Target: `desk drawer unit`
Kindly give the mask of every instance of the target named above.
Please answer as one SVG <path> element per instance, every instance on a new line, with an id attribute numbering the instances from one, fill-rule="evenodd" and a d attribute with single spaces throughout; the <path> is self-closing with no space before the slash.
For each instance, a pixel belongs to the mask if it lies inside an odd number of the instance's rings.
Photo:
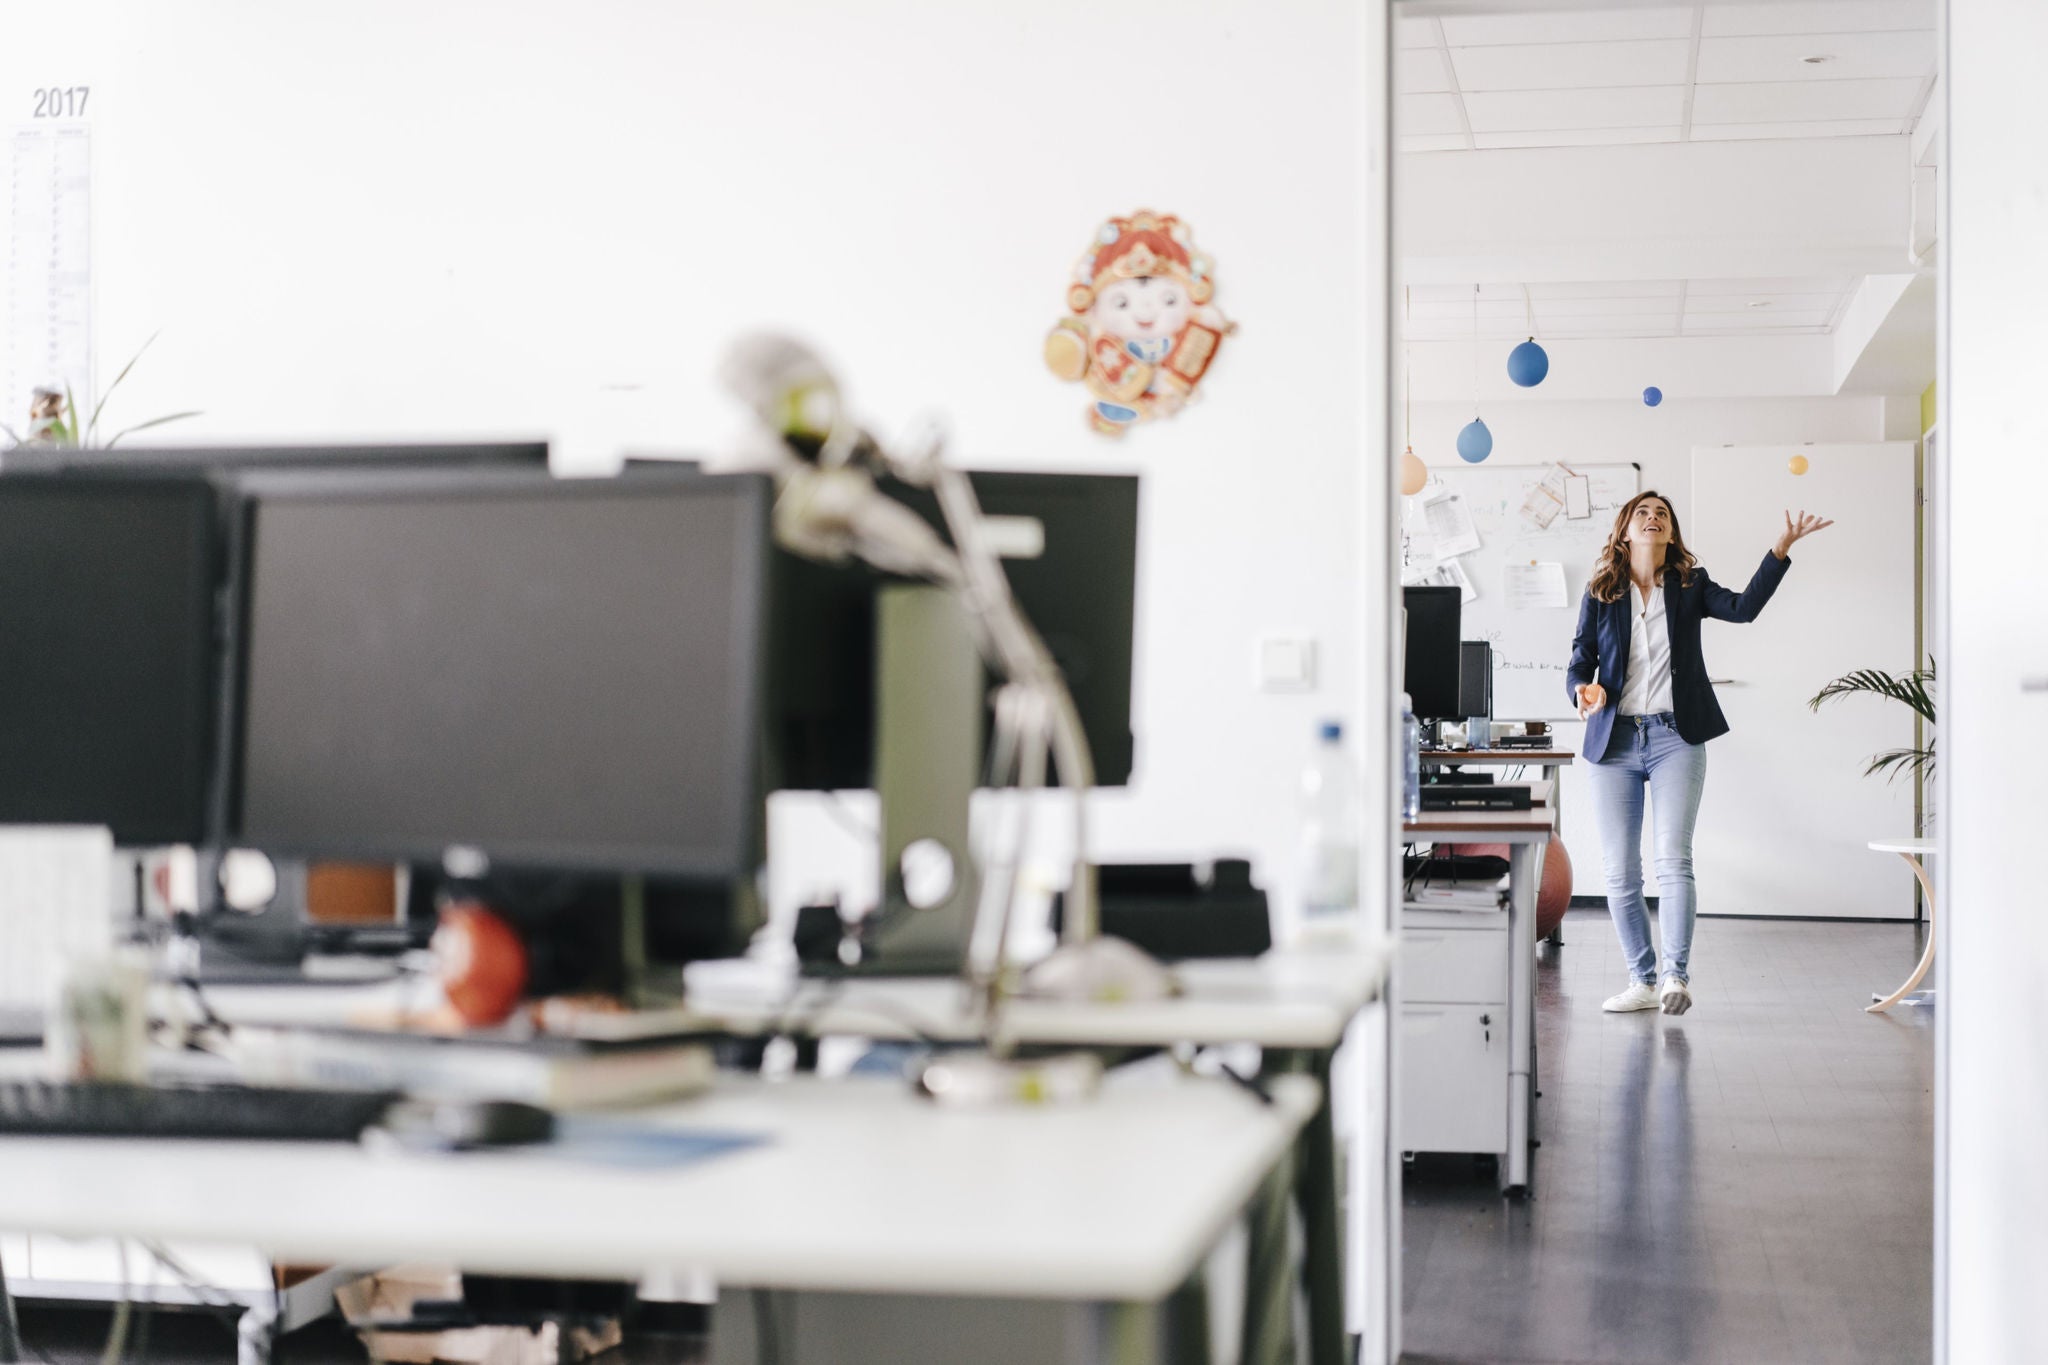
<path id="1" fill-rule="evenodd" d="M 1405 918 L 1401 939 L 1402 994 L 1406 1001 L 1420 1003 L 1500 1004 L 1506 1000 L 1508 981 L 1508 937 L 1505 915 L 1434 915 L 1432 919 L 1464 920 L 1454 928 L 1424 927 L 1412 916 Z"/>
<path id="2" fill-rule="evenodd" d="M 1404 1151 L 1499 1153 L 1507 1146 L 1509 1048 L 1505 1006 L 1494 1004 L 1408 1004 L 1402 1009 L 1400 1048 L 1401 1104 L 1399 1146 Z"/>

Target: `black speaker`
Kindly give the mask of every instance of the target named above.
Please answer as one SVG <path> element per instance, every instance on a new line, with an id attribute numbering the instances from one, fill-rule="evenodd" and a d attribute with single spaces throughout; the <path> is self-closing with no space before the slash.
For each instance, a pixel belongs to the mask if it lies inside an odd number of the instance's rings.
<path id="1" fill-rule="evenodd" d="M 1464 717 L 1493 717 L 1492 679 L 1493 669 L 1491 644 L 1485 641 L 1462 641 L 1460 649 L 1459 692 L 1459 716 Z"/>

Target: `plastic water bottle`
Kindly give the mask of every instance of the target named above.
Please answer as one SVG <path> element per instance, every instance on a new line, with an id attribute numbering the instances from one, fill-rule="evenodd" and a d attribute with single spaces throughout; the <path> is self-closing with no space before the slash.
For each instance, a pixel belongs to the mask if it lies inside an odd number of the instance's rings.
<path id="1" fill-rule="evenodd" d="M 1342 741 L 1342 727 L 1336 720 L 1321 724 L 1317 744 L 1303 775 L 1302 797 L 1301 890 L 1304 927 L 1349 921 L 1357 909 L 1358 871 L 1358 815 L 1353 782 Z"/>
<path id="2" fill-rule="evenodd" d="M 1410 695 L 1403 692 L 1402 734 L 1404 773 L 1402 808 L 1402 820 L 1415 820 L 1420 814 L 1420 762 L 1421 740 L 1419 723 L 1413 713 Z"/>

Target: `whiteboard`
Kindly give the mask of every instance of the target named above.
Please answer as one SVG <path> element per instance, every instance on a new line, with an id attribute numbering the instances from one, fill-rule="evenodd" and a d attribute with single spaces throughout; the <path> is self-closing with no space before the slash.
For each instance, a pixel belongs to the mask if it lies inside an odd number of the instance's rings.
<path id="1" fill-rule="evenodd" d="M 1493 647 L 1494 717 L 1505 720 L 1576 718 L 1565 695 L 1565 675 L 1579 604 L 1593 566 L 1620 508 L 1640 490 L 1640 466 L 1630 464 L 1568 465 L 1572 473 L 1586 477 L 1590 496 L 1587 515 L 1574 519 L 1561 512 L 1543 529 L 1523 515 L 1523 504 L 1553 465 L 1437 467 L 1423 493 L 1404 499 L 1402 541 L 1404 583 L 1440 581 L 1426 576 L 1429 540 L 1425 518 L 1427 504 L 1443 494 L 1461 499 L 1481 542 L 1478 548 L 1455 557 L 1477 596 L 1463 605 L 1462 639 L 1489 641 Z M 1559 564 L 1564 578 L 1564 606 L 1515 609 L 1508 604 L 1507 566 Z"/>

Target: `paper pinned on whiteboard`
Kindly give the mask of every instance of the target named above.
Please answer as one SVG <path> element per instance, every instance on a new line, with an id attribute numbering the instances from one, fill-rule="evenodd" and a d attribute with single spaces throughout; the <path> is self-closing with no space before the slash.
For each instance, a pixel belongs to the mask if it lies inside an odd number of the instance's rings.
<path id="1" fill-rule="evenodd" d="M 1522 517 L 1539 530 L 1547 530 L 1565 506 L 1566 484 L 1571 472 L 1561 462 L 1551 466 L 1527 496 L 1521 509 Z"/>
<path id="2" fill-rule="evenodd" d="M 1435 552 L 1439 559 L 1445 560 L 1478 550 L 1482 543 L 1469 510 L 1462 496 L 1454 494 L 1428 504 L 1425 509 L 1427 529 L 1435 543 Z"/>
<path id="3" fill-rule="evenodd" d="M 1565 515 L 1568 520 L 1581 520 L 1590 517 L 1590 479 L 1583 475 L 1570 475 L 1565 482 Z"/>
<path id="4" fill-rule="evenodd" d="M 1562 563 L 1554 562 L 1527 563 L 1504 566 L 1504 589 L 1509 609 L 1517 611 L 1566 608 L 1568 604 L 1566 582 Z"/>
<path id="5" fill-rule="evenodd" d="M 1479 598 L 1478 590 L 1458 559 L 1448 559 L 1441 562 L 1435 571 L 1437 581 L 1443 585 L 1459 587 L 1461 594 L 1461 605 L 1468 605 Z"/>

